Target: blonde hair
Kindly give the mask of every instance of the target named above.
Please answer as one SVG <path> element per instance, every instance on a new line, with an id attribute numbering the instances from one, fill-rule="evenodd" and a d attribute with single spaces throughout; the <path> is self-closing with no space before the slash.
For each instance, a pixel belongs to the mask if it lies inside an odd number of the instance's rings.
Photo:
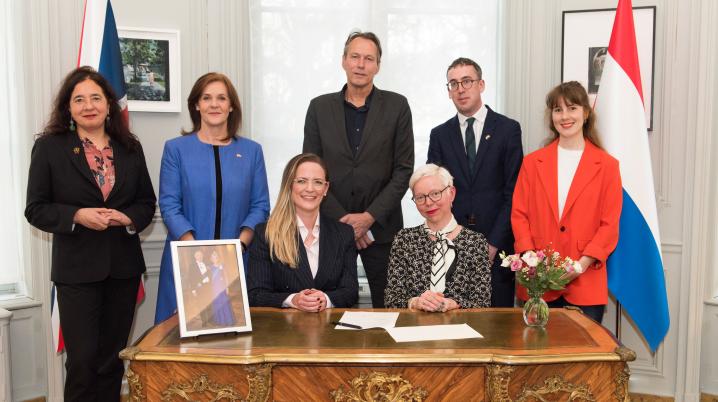
<path id="1" fill-rule="evenodd" d="M 436 176 L 440 178 L 444 186 L 453 186 L 453 177 L 447 169 L 432 163 L 429 164 L 426 164 L 416 169 L 410 178 L 409 183 L 409 188 L 413 191 L 414 186 L 421 178 L 429 176 Z"/>
<path id="2" fill-rule="evenodd" d="M 296 210 L 291 198 L 292 188 L 298 167 L 303 163 L 312 162 L 319 164 L 324 171 L 328 183 L 328 178 L 326 166 L 320 157 L 311 153 L 304 153 L 294 157 L 289 161 L 284 170 L 279 193 L 276 204 L 269 217 L 266 227 L 265 234 L 269 247 L 271 261 L 277 260 L 293 268 L 297 268 L 299 260 L 299 250 L 297 240 L 298 232 Z"/>

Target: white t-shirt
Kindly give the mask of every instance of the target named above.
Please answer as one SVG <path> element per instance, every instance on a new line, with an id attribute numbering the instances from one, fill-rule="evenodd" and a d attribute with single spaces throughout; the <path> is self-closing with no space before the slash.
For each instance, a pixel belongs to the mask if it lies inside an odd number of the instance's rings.
<path id="1" fill-rule="evenodd" d="M 570 187 L 582 155 L 584 149 L 578 150 L 567 150 L 558 145 L 558 209 L 559 219 L 561 219 Z"/>

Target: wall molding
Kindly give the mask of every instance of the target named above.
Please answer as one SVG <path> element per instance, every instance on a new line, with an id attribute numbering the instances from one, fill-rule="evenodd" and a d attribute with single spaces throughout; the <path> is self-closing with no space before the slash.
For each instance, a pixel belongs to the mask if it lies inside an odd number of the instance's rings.
<path id="1" fill-rule="evenodd" d="M 686 161 L 694 161 L 685 171 L 685 181 L 690 186 L 685 193 L 685 207 L 684 231 L 689 237 L 686 243 L 690 245 L 689 252 L 684 254 L 683 266 L 688 267 L 688 275 L 681 283 L 681 294 L 685 296 L 687 312 L 681 311 L 679 318 L 680 325 L 679 348 L 679 372 L 676 394 L 685 400 L 697 400 L 700 395 L 700 377 L 704 300 L 707 274 L 706 267 L 711 266 L 712 246 L 706 241 L 712 237 L 713 224 L 705 218 L 713 213 L 715 205 L 710 204 L 708 195 L 715 190 L 716 182 L 711 175 L 702 173 L 712 171 L 714 158 L 712 140 L 714 102 L 716 98 L 714 81 L 718 67 L 716 33 L 713 23 L 718 16 L 717 3 L 695 0 L 675 5 L 690 12 L 690 18 L 685 20 L 691 25 L 685 27 L 687 34 L 687 43 L 691 43 L 688 58 L 686 109 L 693 118 L 683 120 L 680 125 L 689 133 L 694 133 L 695 141 L 687 149 Z"/>

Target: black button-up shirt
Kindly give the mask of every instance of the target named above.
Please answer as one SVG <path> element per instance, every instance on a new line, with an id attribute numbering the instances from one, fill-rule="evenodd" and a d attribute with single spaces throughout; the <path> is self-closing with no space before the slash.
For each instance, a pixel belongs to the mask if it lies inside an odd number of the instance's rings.
<path id="1" fill-rule="evenodd" d="M 344 103 L 345 125 L 348 141 L 354 157 L 356 157 L 361 140 L 372 98 L 374 91 L 374 87 L 367 97 L 363 106 L 357 107 L 346 100 L 346 92 L 347 86 L 345 85 L 342 90 L 342 93 L 345 97 Z"/>

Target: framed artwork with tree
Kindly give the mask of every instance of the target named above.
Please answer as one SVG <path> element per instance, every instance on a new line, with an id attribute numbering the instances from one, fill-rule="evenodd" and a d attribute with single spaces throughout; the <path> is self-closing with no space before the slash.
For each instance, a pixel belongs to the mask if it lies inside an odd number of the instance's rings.
<path id="1" fill-rule="evenodd" d="M 128 110 L 133 111 L 166 112 L 181 112 L 179 38 L 179 30 L 155 30 L 143 28 L 132 28 L 120 27 L 118 31 L 125 83 L 127 88 Z"/>

